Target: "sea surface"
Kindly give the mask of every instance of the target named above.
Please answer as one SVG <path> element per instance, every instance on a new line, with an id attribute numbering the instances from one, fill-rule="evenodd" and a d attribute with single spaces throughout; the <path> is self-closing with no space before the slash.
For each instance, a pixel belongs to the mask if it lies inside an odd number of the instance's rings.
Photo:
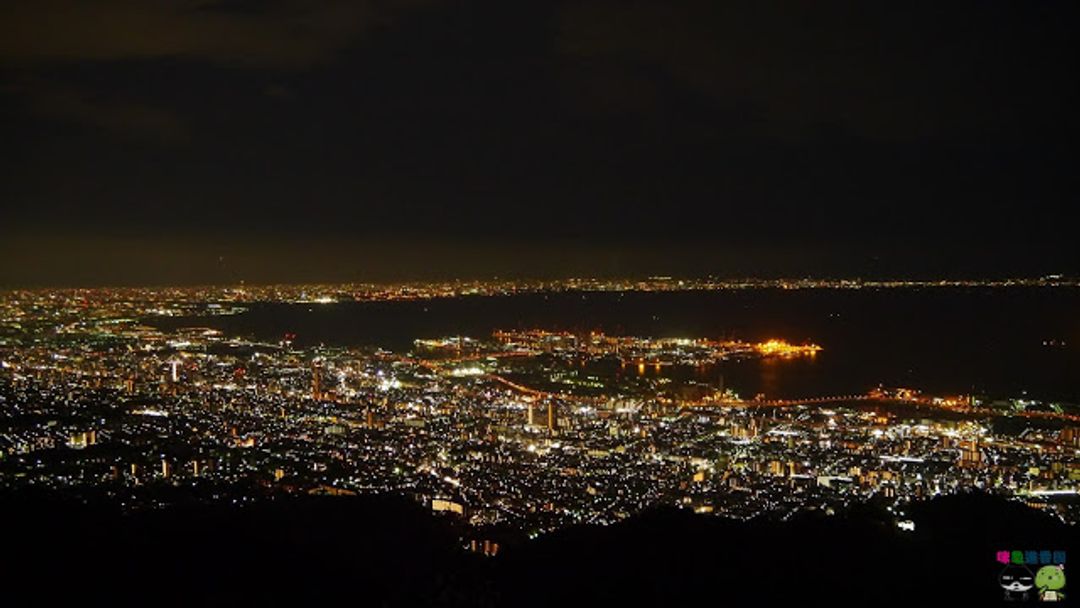
<path id="1" fill-rule="evenodd" d="M 458 335 L 486 337 L 495 329 L 540 328 L 555 330 L 599 330 L 611 334 L 668 337 L 734 338 L 755 341 L 775 338 L 820 344 L 824 350 L 815 357 L 790 360 L 757 360 L 725 363 L 715 369 L 650 372 L 707 375 L 746 396 L 801 397 L 858 393 L 879 385 L 911 387 L 938 394 L 982 394 L 992 397 L 1024 397 L 1080 403 L 1080 290 L 1070 288 L 834 290 L 765 290 L 647 293 L 556 293 L 490 297 L 478 296 L 417 301 L 320 304 L 256 303 L 245 313 L 232 316 L 162 319 L 154 322 L 163 329 L 192 325 L 215 327 L 230 334 L 277 342 L 286 332 L 295 333 L 297 345 L 378 346 L 401 352 L 411 349 L 413 339 Z"/>

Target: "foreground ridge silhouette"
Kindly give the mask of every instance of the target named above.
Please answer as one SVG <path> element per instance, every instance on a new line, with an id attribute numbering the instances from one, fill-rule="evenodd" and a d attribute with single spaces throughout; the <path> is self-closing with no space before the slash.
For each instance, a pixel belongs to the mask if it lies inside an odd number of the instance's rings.
<path id="1" fill-rule="evenodd" d="M 1 566 L 6 588 L 38 606 L 90 601 L 118 606 L 289 606 L 340 603 L 364 606 L 432 605 L 437 606 L 670 605 L 707 599 L 722 604 L 758 602 L 801 605 L 818 600 L 832 604 L 950 602 L 977 605 L 1000 600 L 994 552 L 1003 549 L 1073 548 L 1077 530 L 1024 505 L 977 493 L 944 497 L 911 506 L 907 515 L 917 523 L 915 532 L 899 532 L 888 512 L 868 504 L 834 516 L 808 513 L 786 522 L 764 521 L 741 522 L 665 508 L 653 510 L 609 527 L 577 526 L 530 541 L 510 532 L 493 531 L 504 549 L 493 559 L 465 551 L 463 538 L 477 534 L 449 519 L 434 517 L 412 501 L 397 497 L 309 497 L 272 500 L 249 506 L 188 506 L 124 515 L 112 506 L 90 505 L 51 495 L 22 495 L 0 496 L 0 510 L 7 524 Z"/>

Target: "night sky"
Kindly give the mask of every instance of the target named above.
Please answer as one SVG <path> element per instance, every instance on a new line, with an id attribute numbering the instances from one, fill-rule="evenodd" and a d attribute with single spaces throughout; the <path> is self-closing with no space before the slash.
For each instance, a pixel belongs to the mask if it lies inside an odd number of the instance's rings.
<path id="1" fill-rule="evenodd" d="M 989 276 L 1078 272 L 1075 226 L 1066 220 L 1077 193 L 1078 3 L 1068 0 L 885 2 L 701 2 L 353 0 L 175 0 L 6 0 L 0 4 L 0 285 L 80 285 L 578 275 L 738 275 Z"/>

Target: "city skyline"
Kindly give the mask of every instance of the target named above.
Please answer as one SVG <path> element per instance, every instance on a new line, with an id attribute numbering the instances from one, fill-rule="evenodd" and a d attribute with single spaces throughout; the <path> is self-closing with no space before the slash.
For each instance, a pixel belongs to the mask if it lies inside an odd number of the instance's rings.
<path id="1" fill-rule="evenodd" d="M 826 291 L 841 303 L 884 291 L 922 298 L 973 298 L 1040 292 L 1072 299 L 1078 284 L 1065 279 L 970 283 L 756 282 L 712 285 L 657 278 L 638 285 L 604 281 L 521 285 L 512 283 L 363 287 L 347 293 L 329 286 L 241 288 L 16 291 L 0 294 L 0 487 L 88 496 L 131 512 L 152 508 L 168 492 L 201 492 L 213 488 L 247 504 L 275 496 L 399 494 L 482 533 L 502 527 L 533 537 L 582 523 L 611 524 L 663 505 L 737 519 L 786 519 L 809 509 L 841 512 L 865 501 L 887 505 L 905 527 L 904 510 L 936 496 L 978 490 L 1028 503 L 1073 524 L 1080 516 L 1068 498 L 1080 493 L 1075 456 L 1080 445 L 1080 403 L 987 385 L 959 395 L 884 384 L 898 369 L 881 376 L 822 377 L 782 387 L 771 376 L 840 373 L 843 367 L 819 367 L 819 358 L 877 359 L 875 344 L 821 334 L 826 346 L 773 333 L 759 341 L 689 332 L 669 336 L 523 326 L 467 335 L 416 335 L 401 326 L 400 347 L 386 348 L 376 336 L 334 344 L 269 328 L 254 334 L 218 321 L 241 320 L 268 306 L 329 315 L 336 308 L 362 314 L 393 314 L 388 306 L 502 296 L 571 302 L 602 295 L 601 311 L 624 298 L 694 294 L 720 302 L 736 293 L 755 301 L 779 290 L 784 299 Z M 1069 334 L 1027 346 L 1028 333 L 1010 347 L 1049 361 L 1071 356 Z M 289 315 L 277 311 L 274 326 L 290 327 Z M 944 375 L 946 385 L 958 386 L 958 368 Z"/>

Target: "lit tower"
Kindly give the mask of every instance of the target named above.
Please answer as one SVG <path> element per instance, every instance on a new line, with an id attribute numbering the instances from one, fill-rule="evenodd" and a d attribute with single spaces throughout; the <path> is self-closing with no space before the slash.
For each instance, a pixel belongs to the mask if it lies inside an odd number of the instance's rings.
<path id="1" fill-rule="evenodd" d="M 312 399 L 319 400 L 322 398 L 321 384 L 322 366 L 322 362 L 319 360 L 314 360 L 312 366 Z"/>
<path id="2" fill-rule="evenodd" d="M 549 402 L 547 410 L 547 428 L 550 433 L 554 433 L 555 429 L 556 421 L 556 413 L 555 406 L 554 402 Z"/>

